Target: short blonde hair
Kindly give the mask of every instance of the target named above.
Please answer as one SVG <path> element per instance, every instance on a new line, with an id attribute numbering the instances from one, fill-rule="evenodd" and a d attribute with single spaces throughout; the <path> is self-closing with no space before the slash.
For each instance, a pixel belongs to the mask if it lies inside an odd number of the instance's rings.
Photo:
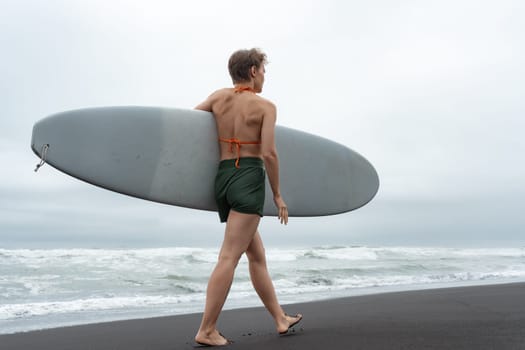
<path id="1" fill-rule="evenodd" d="M 250 80 L 250 69 L 254 66 L 258 69 L 263 65 L 267 63 L 267 59 L 266 54 L 261 51 L 262 50 L 255 48 L 247 50 L 245 49 L 234 52 L 231 56 L 228 63 L 228 69 L 231 77 L 234 84 L 237 83 L 246 82 Z"/>

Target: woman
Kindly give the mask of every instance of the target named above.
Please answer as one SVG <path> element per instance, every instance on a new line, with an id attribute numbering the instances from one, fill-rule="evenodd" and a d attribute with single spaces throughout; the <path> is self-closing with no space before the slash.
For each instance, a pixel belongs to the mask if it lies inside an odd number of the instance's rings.
<path id="1" fill-rule="evenodd" d="M 196 109 L 212 112 L 216 120 L 221 160 L 215 182 L 215 194 L 221 222 L 226 222 L 225 234 L 217 264 L 209 279 L 204 313 L 200 327 L 195 338 L 196 342 L 202 345 L 219 346 L 231 343 L 216 330 L 216 324 L 232 283 L 235 269 L 242 254 L 247 253 L 250 275 L 255 290 L 274 319 L 278 333 L 284 334 L 302 319 L 302 315 L 290 316 L 286 314 L 278 303 L 273 284 L 267 269 L 264 247 L 257 228 L 262 214 L 264 201 L 265 173 L 267 173 L 273 194 L 274 202 L 278 209 L 278 217 L 281 223 L 288 224 L 288 211 L 280 192 L 278 154 L 275 146 L 274 133 L 276 121 L 276 109 L 273 103 L 256 95 L 262 91 L 265 73 L 266 55 L 257 49 L 237 51 L 230 57 L 228 67 L 235 88 L 220 89 L 209 96 L 205 101 L 198 105 Z"/>

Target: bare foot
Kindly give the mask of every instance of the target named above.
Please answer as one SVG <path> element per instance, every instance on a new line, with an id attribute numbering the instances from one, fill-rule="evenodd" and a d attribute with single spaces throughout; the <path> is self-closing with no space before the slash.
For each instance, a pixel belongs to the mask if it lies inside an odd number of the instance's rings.
<path id="1" fill-rule="evenodd" d="M 207 334 L 204 332 L 199 331 L 195 337 L 195 339 L 196 343 L 200 345 L 211 346 L 223 346 L 231 344 L 233 342 L 223 337 L 216 329 L 215 331 L 209 334 Z"/>
<path id="2" fill-rule="evenodd" d="M 301 321 L 303 316 L 300 314 L 298 314 L 294 316 L 292 316 L 285 314 L 284 316 L 278 324 L 277 329 L 277 330 L 281 335 L 283 334 L 287 334 L 290 329 L 292 328 Z"/>

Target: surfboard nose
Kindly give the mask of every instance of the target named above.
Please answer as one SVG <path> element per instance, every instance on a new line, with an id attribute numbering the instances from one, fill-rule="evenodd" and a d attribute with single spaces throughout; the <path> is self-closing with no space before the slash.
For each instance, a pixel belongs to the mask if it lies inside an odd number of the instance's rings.
<path id="1" fill-rule="evenodd" d="M 371 163 L 358 153 L 345 146 L 321 137 L 296 130 L 282 127 L 277 127 L 276 132 L 276 142 L 280 160 L 280 178 L 281 188 L 291 216 L 308 216 L 331 215 L 347 212 L 361 207 L 371 201 L 377 193 L 379 186 L 379 177 Z M 271 192 L 268 191 L 265 209 L 272 215 L 277 215 L 271 200 Z"/>

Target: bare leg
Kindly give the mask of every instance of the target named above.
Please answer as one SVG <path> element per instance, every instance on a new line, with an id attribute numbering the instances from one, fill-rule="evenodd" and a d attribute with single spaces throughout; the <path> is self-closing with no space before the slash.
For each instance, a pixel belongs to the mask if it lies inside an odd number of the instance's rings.
<path id="1" fill-rule="evenodd" d="M 295 317 L 286 315 L 278 302 L 273 284 L 267 268 L 265 253 L 265 251 L 262 240 L 258 231 L 257 230 L 246 252 L 249 262 L 250 276 L 254 287 L 263 303 L 274 319 L 278 333 L 286 332 L 291 325 L 298 322 L 302 318 L 302 314 Z"/>
<path id="2" fill-rule="evenodd" d="M 235 269 L 242 254 L 246 251 L 256 232 L 260 219 L 259 215 L 253 214 L 244 214 L 233 211 L 230 211 L 226 227 L 224 239 L 217 264 L 209 279 L 207 290 L 206 303 L 201 325 L 195 338 L 195 342 L 211 345 L 227 345 L 227 340 L 219 334 L 216 328 L 218 318 L 224 304 L 232 283 Z"/>

